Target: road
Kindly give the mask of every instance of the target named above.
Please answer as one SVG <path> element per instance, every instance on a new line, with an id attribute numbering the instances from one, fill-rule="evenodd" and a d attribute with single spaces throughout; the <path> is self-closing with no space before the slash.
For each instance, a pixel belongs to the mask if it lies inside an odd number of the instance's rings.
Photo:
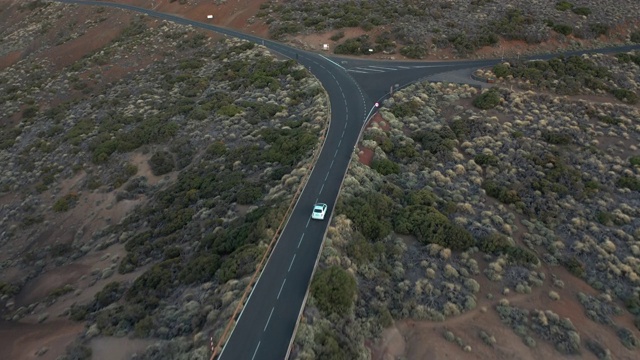
<path id="1" fill-rule="evenodd" d="M 309 69 L 323 85 L 329 97 L 331 108 L 331 123 L 322 149 L 306 185 L 245 306 L 229 339 L 218 358 L 227 360 L 246 359 L 284 359 L 288 354 L 290 344 L 319 254 L 325 232 L 353 151 L 364 123 L 373 110 L 373 102 L 382 99 L 393 85 L 402 86 L 438 73 L 492 65 L 500 60 L 458 61 L 453 62 L 379 61 L 335 57 L 299 50 L 286 45 L 229 29 L 129 5 L 107 2 L 75 0 L 56 0 L 65 3 L 106 6 L 139 12 L 157 18 L 212 31 L 261 44 L 285 57 L 295 59 Z M 327 203 L 329 207 L 325 221 L 312 221 L 310 215 L 313 206 L 317 201 Z M 625 51 L 639 47 L 620 47 L 613 51 Z M 547 55 L 538 58 L 549 58 L 555 55 Z"/>

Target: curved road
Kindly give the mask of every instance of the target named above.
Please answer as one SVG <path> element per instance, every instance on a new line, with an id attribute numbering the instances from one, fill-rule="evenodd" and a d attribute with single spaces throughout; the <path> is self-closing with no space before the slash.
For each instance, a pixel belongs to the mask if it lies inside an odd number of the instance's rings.
<path id="1" fill-rule="evenodd" d="M 290 344 L 305 298 L 329 221 L 311 221 L 310 216 L 314 202 L 325 202 L 329 206 L 326 219 L 330 219 L 341 184 L 362 128 L 372 111 L 373 100 L 379 100 L 386 96 L 391 86 L 397 85 L 402 86 L 441 72 L 486 66 L 498 63 L 500 59 L 488 60 L 440 62 L 394 61 L 378 61 L 329 57 L 296 49 L 286 45 L 229 29 L 129 5 L 108 2 L 75 0 L 55 0 L 63 3 L 106 6 L 139 12 L 161 19 L 217 32 L 226 35 L 258 43 L 306 66 L 321 82 L 329 96 L 331 107 L 331 122 L 322 150 L 305 187 L 239 317 L 236 326 L 218 358 L 227 360 L 282 359 L 287 358 Z M 571 52 L 566 55 L 597 51 L 602 52 L 625 51 L 640 48 L 636 45 L 600 50 Z M 547 59 L 558 55 L 542 55 L 534 58 Z"/>

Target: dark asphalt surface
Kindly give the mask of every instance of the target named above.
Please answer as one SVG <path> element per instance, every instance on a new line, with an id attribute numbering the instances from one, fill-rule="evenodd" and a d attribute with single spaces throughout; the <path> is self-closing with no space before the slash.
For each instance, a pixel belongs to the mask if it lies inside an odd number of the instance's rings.
<path id="1" fill-rule="evenodd" d="M 331 124 L 323 147 L 306 185 L 272 253 L 239 318 L 235 328 L 219 357 L 224 360 L 285 359 L 321 246 L 324 235 L 344 176 L 364 122 L 372 109 L 373 102 L 380 100 L 388 93 L 391 86 L 398 85 L 402 87 L 435 74 L 492 65 L 501 60 L 489 60 L 442 62 L 381 61 L 361 59 L 347 59 L 299 50 L 280 43 L 205 23 L 128 5 L 106 2 L 74 0 L 56 0 L 66 3 L 107 6 L 144 13 L 157 18 L 212 31 L 261 44 L 306 66 L 320 81 L 329 95 L 331 106 Z M 310 218 L 313 205 L 317 202 L 325 202 L 329 207 L 325 221 L 315 221 Z M 604 51 L 627 51 L 640 46 L 626 46 Z M 530 58 L 548 59 L 558 54 Z M 575 52 L 593 52 L 601 50 Z"/>

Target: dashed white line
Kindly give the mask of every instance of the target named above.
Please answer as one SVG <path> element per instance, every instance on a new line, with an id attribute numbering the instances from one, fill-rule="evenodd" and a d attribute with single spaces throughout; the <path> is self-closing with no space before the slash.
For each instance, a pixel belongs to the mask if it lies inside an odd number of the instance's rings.
<path id="1" fill-rule="evenodd" d="M 334 163 L 334 162 L 333 158 L 330 165 L 330 169 L 331 169 Z"/>
<path id="2" fill-rule="evenodd" d="M 277 296 L 277 298 L 278 300 L 280 296 L 284 286 L 286 282 L 286 278 L 285 278 L 282 284 L 279 292 Z"/>
<path id="3" fill-rule="evenodd" d="M 324 183 L 323 183 L 320 190 L 319 194 L 321 194 L 323 190 L 324 186 Z"/>
<path id="4" fill-rule="evenodd" d="M 325 177 L 325 181 L 328 179 L 329 173 L 327 173 Z"/>
<path id="5" fill-rule="evenodd" d="M 255 357 L 259 348 L 261 342 L 259 341 L 257 346 L 251 359 L 254 360 Z"/>
<path id="6" fill-rule="evenodd" d="M 369 67 L 373 69 L 377 69 L 390 70 L 394 71 L 398 69 L 396 68 L 391 68 L 378 66 L 370 65 Z"/>
<path id="7" fill-rule="evenodd" d="M 338 149 L 336 149 L 336 151 L 334 155 L 334 159 L 336 157 L 338 153 Z"/>
<path id="8" fill-rule="evenodd" d="M 289 267 L 288 272 L 290 271 L 295 260 L 297 254 L 294 254 L 294 255 L 291 262 Z"/>
<path id="9" fill-rule="evenodd" d="M 271 311 L 266 324 L 263 331 L 266 331 L 267 328 L 273 313 L 274 309 L 274 307 L 272 307 Z"/>
<path id="10" fill-rule="evenodd" d="M 342 146 L 341 145 L 342 139 L 344 136 L 344 130 L 341 137 L 341 138 L 339 142 L 338 147 Z"/>
<path id="11" fill-rule="evenodd" d="M 309 218 L 305 227 L 305 228 L 308 227 L 310 220 L 310 218 Z M 316 201 L 317 203 L 317 200 Z"/>
<path id="12" fill-rule="evenodd" d="M 297 247 L 299 248 L 301 244 L 304 237 L 304 233 L 303 233 L 300 239 Z"/>

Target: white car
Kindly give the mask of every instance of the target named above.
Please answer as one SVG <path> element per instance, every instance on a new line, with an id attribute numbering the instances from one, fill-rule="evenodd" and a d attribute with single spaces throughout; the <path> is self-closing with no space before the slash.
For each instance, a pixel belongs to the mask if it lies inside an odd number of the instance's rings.
<path id="1" fill-rule="evenodd" d="M 314 205 L 314 206 L 312 214 L 312 219 L 320 220 L 324 220 L 326 213 L 327 209 L 327 205 L 323 203 L 318 203 Z"/>

